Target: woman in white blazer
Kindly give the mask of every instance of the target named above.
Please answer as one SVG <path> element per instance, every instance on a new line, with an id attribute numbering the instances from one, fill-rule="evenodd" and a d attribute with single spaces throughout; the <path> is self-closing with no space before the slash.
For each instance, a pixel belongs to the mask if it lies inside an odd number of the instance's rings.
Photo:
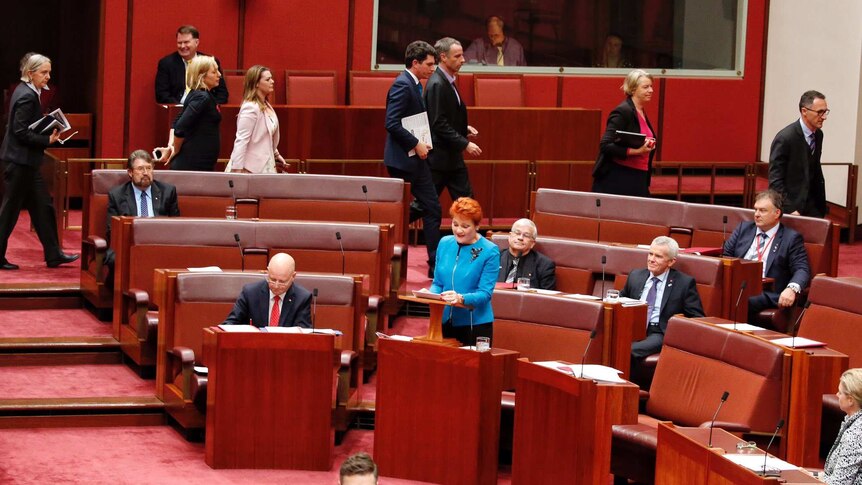
<path id="1" fill-rule="evenodd" d="M 271 71 L 266 66 L 254 65 L 247 72 L 245 77 L 243 101 L 237 118 L 237 131 L 234 145 L 226 171 L 250 173 L 276 173 L 276 165 L 282 170 L 287 170 L 287 165 L 278 151 L 279 135 L 279 124 L 277 116 L 268 99 L 274 90 L 274 82 Z"/>

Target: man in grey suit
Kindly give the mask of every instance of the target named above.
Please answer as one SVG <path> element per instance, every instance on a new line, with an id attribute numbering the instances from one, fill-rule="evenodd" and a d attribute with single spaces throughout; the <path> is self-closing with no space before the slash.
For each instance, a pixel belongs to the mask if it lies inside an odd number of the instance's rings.
<path id="1" fill-rule="evenodd" d="M 824 136 L 821 128 L 830 111 L 823 94 L 810 89 L 801 96 L 799 103 L 800 118 L 777 133 L 771 145 L 769 172 L 769 188 L 779 193 L 784 199 L 784 204 L 780 208 L 783 213 L 816 217 L 824 217 L 828 211 L 826 202 L 825 183 L 821 165 L 821 155 Z"/>
<path id="2" fill-rule="evenodd" d="M 438 195 L 447 187 L 452 200 L 462 197 L 472 197 L 473 193 L 463 155 L 464 151 L 472 156 L 478 156 L 482 153 L 480 147 L 467 139 L 478 134 L 476 129 L 468 125 L 467 110 L 455 84 L 455 77 L 465 62 L 462 45 L 454 38 L 446 37 L 435 42 L 435 48 L 440 59 L 438 68 L 429 78 L 424 97 L 427 108 L 432 138 L 433 149 L 430 155 L 432 177 Z"/>

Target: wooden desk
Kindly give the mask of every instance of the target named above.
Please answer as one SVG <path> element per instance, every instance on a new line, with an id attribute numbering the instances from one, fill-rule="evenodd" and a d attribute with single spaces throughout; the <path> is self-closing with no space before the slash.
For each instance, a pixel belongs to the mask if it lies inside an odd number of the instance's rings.
<path id="1" fill-rule="evenodd" d="M 842 373 L 849 368 L 849 357 L 827 347 L 808 348 L 804 349 L 780 346 L 791 354 L 791 365 L 790 406 L 785 434 L 786 440 L 786 460 L 807 467 L 820 467 L 819 448 L 816 444 L 820 442 L 822 399 L 823 394 L 834 393 Z M 788 335 L 766 329 L 756 331 L 746 332 L 764 340 L 787 337 Z M 706 317 L 695 319 L 710 324 L 733 323 L 721 318 Z"/>
<path id="2" fill-rule="evenodd" d="M 490 352 L 480 352 L 427 344 L 381 339 L 379 343 L 375 441 L 374 457 L 383 476 L 446 484 L 496 484 L 497 478 L 500 415 L 500 398 L 503 387 L 504 361 L 517 353 L 498 349 Z"/>
<path id="3" fill-rule="evenodd" d="M 822 483 L 800 470 L 782 471 L 779 477 L 764 477 L 734 463 L 722 455 L 726 453 L 736 453 L 736 444 L 743 441 L 723 429 L 713 429 L 712 448 L 707 448 L 709 428 L 697 428 L 677 427 L 670 423 L 663 422 L 658 424 L 657 445 L 657 454 L 655 483 L 665 485 L 686 485 L 695 483 L 706 485 L 733 485 L 793 483 Z M 756 454 L 763 456 L 762 450 L 756 450 Z"/>
<path id="4" fill-rule="evenodd" d="M 204 329 L 204 360 L 209 368 L 206 427 L 205 460 L 211 468 L 262 468 L 327 470 L 331 469 L 334 438 L 331 422 L 336 357 L 332 335 L 312 335 L 252 333 L 227 333 L 216 327 Z"/>
<path id="5" fill-rule="evenodd" d="M 526 359 L 518 359 L 517 410 L 515 417 L 512 484 L 607 484 L 610 471 L 612 424 L 633 424 L 637 423 L 638 387 L 630 383 L 621 384 L 603 383 L 577 378 L 531 363 Z"/>

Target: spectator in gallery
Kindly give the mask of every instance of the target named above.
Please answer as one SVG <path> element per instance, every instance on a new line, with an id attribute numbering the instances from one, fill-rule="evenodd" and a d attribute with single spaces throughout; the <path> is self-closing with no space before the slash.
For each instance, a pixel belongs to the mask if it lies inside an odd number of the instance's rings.
<path id="1" fill-rule="evenodd" d="M 483 65 L 510 66 L 526 66 L 523 47 L 516 39 L 506 36 L 504 30 L 504 22 L 500 16 L 492 15 L 486 19 L 487 37 L 481 37 L 474 40 L 463 54 L 468 63 L 478 63 Z"/>
<path id="2" fill-rule="evenodd" d="M 614 68 L 632 68 L 633 66 L 629 59 L 625 58 L 623 54 L 624 42 L 621 36 L 615 33 L 609 33 L 606 37 L 605 41 L 595 63 L 595 67 Z"/>

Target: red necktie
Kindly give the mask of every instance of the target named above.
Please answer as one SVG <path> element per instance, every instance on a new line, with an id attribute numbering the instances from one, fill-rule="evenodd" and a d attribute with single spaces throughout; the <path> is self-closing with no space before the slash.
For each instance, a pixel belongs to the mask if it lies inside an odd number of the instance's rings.
<path id="1" fill-rule="evenodd" d="M 280 304 L 279 306 L 280 296 L 276 295 L 273 299 L 273 305 L 271 313 L 269 322 L 269 326 L 279 326 L 280 312 Z"/>

